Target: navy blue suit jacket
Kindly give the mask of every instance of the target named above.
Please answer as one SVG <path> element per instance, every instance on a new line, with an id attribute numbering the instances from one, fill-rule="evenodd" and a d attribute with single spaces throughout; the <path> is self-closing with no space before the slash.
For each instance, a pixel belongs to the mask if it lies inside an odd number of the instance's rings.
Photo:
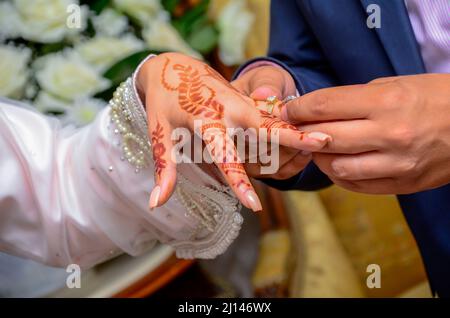
<path id="1" fill-rule="evenodd" d="M 409 19 L 404 0 L 273 0 L 271 7 L 270 47 L 268 57 L 262 58 L 272 60 L 285 68 L 295 79 L 298 91 L 302 94 L 321 88 L 340 85 L 366 83 L 374 79 L 388 76 L 418 74 L 425 72 L 424 64 Z M 408 223 L 418 243 L 433 292 L 437 292 L 440 297 L 450 297 L 450 184 L 436 189 L 407 195 L 399 195 L 398 199 Z M 320 189 L 332 183 L 314 164 L 310 164 L 305 170 L 295 177 L 282 181 L 269 180 L 267 184 L 282 190 L 292 189 L 311 190 Z M 368 15 L 366 9 L 369 4 L 379 4 L 381 11 L 381 29 L 368 29 L 366 22 Z M 242 69 L 254 59 L 241 67 Z"/>

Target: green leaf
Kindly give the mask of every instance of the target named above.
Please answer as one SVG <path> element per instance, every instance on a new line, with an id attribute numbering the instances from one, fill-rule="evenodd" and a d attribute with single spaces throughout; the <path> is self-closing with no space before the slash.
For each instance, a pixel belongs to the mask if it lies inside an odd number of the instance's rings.
<path id="1" fill-rule="evenodd" d="M 188 44 L 194 49 L 198 51 L 203 54 L 207 54 L 211 52 L 217 44 L 218 38 L 218 32 L 213 26 L 209 25 L 204 25 L 202 28 L 198 29 L 189 36 L 187 40 Z"/>
<path id="2" fill-rule="evenodd" d="M 104 9 L 110 4 L 111 0 L 99 0 L 89 1 L 85 0 L 80 2 L 82 3 L 80 4 L 87 4 L 90 8 L 93 11 L 97 14 L 101 13 L 103 10 Z"/>
<path id="3" fill-rule="evenodd" d="M 37 50 L 39 51 L 39 55 L 44 55 L 61 51 L 66 47 L 68 46 L 68 43 L 61 41 L 62 42 L 50 43 L 41 45 L 38 45 Z"/>
<path id="4" fill-rule="evenodd" d="M 180 2 L 180 0 L 162 0 L 162 4 L 163 8 L 171 13 L 173 13 L 173 12 L 177 6 Z"/>
<path id="5" fill-rule="evenodd" d="M 193 30 L 193 26 L 197 24 L 199 20 L 202 21 L 204 20 L 206 16 L 209 3 L 209 0 L 203 0 L 202 2 L 188 11 L 180 18 L 173 21 L 173 24 L 178 31 L 179 31 L 183 38 L 187 38 Z"/>
<path id="6" fill-rule="evenodd" d="M 96 98 L 101 99 L 107 102 L 111 99 L 118 85 L 114 85 L 116 86 L 111 86 L 110 88 L 98 93 L 93 96 Z"/>
<path id="7" fill-rule="evenodd" d="M 145 57 L 151 53 L 150 51 L 146 50 L 144 51 L 138 52 L 126 57 L 118 62 L 112 66 L 105 72 L 103 76 L 111 81 L 116 84 L 119 84 L 129 76 L 131 75 L 134 70 L 138 65 Z"/>
<path id="8" fill-rule="evenodd" d="M 108 69 L 103 75 L 107 79 L 111 80 L 111 87 L 106 90 L 96 94 L 95 97 L 100 98 L 106 101 L 110 99 L 117 86 L 131 76 L 134 71 L 142 60 L 151 53 L 158 54 L 163 53 L 149 50 L 144 50 L 133 54 L 119 61 Z"/>

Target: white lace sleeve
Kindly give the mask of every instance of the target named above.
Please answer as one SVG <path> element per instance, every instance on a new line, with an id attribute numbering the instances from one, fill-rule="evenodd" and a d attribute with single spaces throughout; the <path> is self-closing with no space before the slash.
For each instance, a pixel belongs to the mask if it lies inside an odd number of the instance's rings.
<path id="1" fill-rule="evenodd" d="M 213 258 L 225 252 L 229 245 L 232 243 L 239 233 L 243 219 L 239 212 L 241 206 L 229 187 L 216 183 L 214 186 L 212 178 L 210 185 L 206 186 L 199 185 L 192 182 L 180 174 L 176 190 L 176 195 L 180 201 L 187 210 L 186 216 L 195 219 L 198 223 L 198 229 L 199 237 L 194 232 L 191 240 L 170 242 L 175 249 L 177 256 L 181 258 L 203 258 L 208 259 Z"/>
<path id="2" fill-rule="evenodd" d="M 194 224 L 184 236 L 175 238 L 169 233 L 160 236 L 159 240 L 172 246 L 175 250 L 178 257 L 183 258 L 213 258 L 223 253 L 238 235 L 243 220 L 240 214 L 241 205 L 229 187 L 225 185 L 221 177 L 217 176 L 212 177 L 203 171 L 195 164 L 180 164 L 177 169 L 178 180 L 174 196 L 185 208 L 184 215 L 186 224 Z M 142 64 L 153 56 L 148 56 L 137 69 L 134 76 L 130 78 L 119 87 L 111 102 L 111 116 L 116 128 L 115 132 L 121 135 L 122 141 L 123 158 L 133 165 L 137 172 L 152 165 L 151 145 L 148 137 L 147 116 L 145 109 L 140 99 L 135 85 L 136 75 L 139 71 Z"/>

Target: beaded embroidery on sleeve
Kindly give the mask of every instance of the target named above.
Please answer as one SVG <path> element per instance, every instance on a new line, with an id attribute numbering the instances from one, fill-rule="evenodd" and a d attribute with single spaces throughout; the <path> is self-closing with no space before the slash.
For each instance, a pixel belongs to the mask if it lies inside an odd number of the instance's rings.
<path id="1" fill-rule="evenodd" d="M 209 186 L 198 185 L 184 177 L 182 173 L 178 173 L 178 179 L 176 189 L 174 194 L 186 209 L 185 217 L 194 219 L 198 225 L 195 231 L 191 234 L 189 239 L 184 241 L 171 241 L 167 243 L 175 249 L 178 258 L 214 258 L 223 253 L 238 235 L 243 221 L 240 211 L 241 205 L 229 187 L 207 175 Z M 122 141 L 123 158 L 131 164 L 137 172 L 148 167 L 152 160 L 151 147 L 148 132 L 146 112 L 137 92 L 135 82 L 137 73 L 144 62 L 154 56 L 150 55 L 140 64 L 132 78 L 129 78 L 119 86 L 110 102 L 111 111 L 110 116 L 115 127 L 114 132 L 121 135 Z M 198 167 L 193 167 L 202 173 Z"/>

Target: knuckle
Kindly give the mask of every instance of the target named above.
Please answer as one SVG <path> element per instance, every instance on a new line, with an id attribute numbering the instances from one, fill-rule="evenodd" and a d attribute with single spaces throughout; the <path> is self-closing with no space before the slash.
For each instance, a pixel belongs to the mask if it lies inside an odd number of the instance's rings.
<path id="1" fill-rule="evenodd" d="M 291 121 L 297 120 L 299 119 L 298 108 L 298 104 L 296 103 L 292 103 L 290 104 L 285 106 L 287 114 L 288 119 Z"/>
<path id="2" fill-rule="evenodd" d="M 412 89 L 406 84 L 400 80 L 395 80 L 386 84 L 389 88 L 384 90 L 383 94 L 381 94 L 381 103 L 389 109 L 394 110 L 413 104 L 415 104 L 418 100 L 418 95 L 416 90 Z"/>
<path id="3" fill-rule="evenodd" d="M 410 148 L 415 140 L 416 134 L 415 130 L 407 125 L 400 125 L 391 131 L 389 138 L 389 141 L 393 144 L 401 148 Z"/>
<path id="4" fill-rule="evenodd" d="M 331 171 L 333 176 L 339 179 L 345 179 L 349 177 L 350 177 L 350 173 L 347 167 L 346 167 L 340 163 L 335 161 L 334 160 L 331 164 Z"/>
<path id="5" fill-rule="evenodd" d="M 312 115 L 320 117 L 320 116 L 324 116 L 327 112 L 329 103 L 329 97 L 325 94 L 317 94 L 313 99 L 311 106 L 311 111 Z"/>
<path id="6" fill-rule="evenodd" d="M 384 90 L 384 91 L 380 96 L 382 105 L 390 109 L 396 109 L 400 106 L 403 96 L 404 96 L 403 89 L 396 81 L 389 83 L 389 88 Z"/>
<path id="7" fill-rule="evenodd" d="M 415 158 L 411 157 L 407 159 L 401 161 L 399 169 L 402 175 L 408 175 L 409 177 L 416 176 L 417 176 L 420 171 L 418 168 L 419 164 L 418 160 Z"/>

